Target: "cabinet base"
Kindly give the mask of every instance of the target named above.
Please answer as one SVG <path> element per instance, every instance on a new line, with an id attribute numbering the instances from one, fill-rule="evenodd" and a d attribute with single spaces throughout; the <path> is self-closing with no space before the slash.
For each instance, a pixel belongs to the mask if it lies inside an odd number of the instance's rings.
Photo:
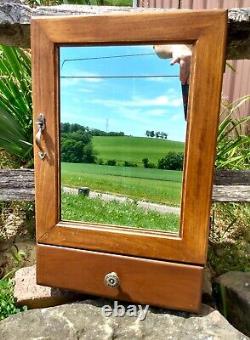
<path id="1" fill-rule="evenodd" d="M 37 247 L 37 284 L 72 290 L 79 292 L 106 297 L 116 300 L 127 301 L 135 303 L 152 305 L 167 308 L 194 312 L 198 312 L 200 307 L 201 293 L 203 277 L 203 267 L 141 258 L 75 249 L 38 244 Z M 105 284 L 105 276 L 109 273 L 116 273 L 119 279 L 119 287 L 110 287 Z"/>

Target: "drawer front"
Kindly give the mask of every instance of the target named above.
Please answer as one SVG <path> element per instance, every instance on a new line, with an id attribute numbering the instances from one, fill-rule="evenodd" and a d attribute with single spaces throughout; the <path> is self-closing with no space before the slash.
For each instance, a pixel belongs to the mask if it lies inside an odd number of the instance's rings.
<path id="1" fill-rule="evenodd" d="M 166 308 L 198 312 L 200 305 L 201 291 L 203 276 L 203 267 L 138 258 L 69 248 L 44 245 L 39 244 L 37 247 L 37 284 L 67 289 L 89 294 L 102 296 L 117 300 L 130 301 L 136 303 L 153 305 Z M 113 272 L 117 273 L 119 280 L 119 287 L 114 287 L 107 286 L 106 275 Z"/>

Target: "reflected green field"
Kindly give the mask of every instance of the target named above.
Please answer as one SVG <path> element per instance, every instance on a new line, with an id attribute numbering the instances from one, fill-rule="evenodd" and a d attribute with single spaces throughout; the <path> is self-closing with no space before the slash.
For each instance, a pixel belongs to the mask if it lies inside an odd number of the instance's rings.
<path id="1" fill-rule="evenodd" d="M 143 200 L 158 203 L 162 203 L 173 206 L 179 206 L 181 199 L 182 173 L 181 171 L 175 171 L 155 169 L 146 169 L 141 167 L 135 168 L 130 167 L 110 166 L 91 164 L 67 163 L 61 163 L 61 180 L 62 186 L 73 187 L 82 187 L 87 186 L 93 191 L 97 191 L 123 195 L 136 200 Z"/>
<path id="2" fill-rule="evenodd" d="M 107 202 L 101 199 L 91 199 L 80 195 L 72 195 L 63 193 L 61 203 L 62 207 L 61 212 L 63 220 L 80 221 L 96 223 L 135 227 L 139 228 L 173 232 L 177 232 L 179 228 L 179 216 L 175 214 L 161 214 L 151 210 L 146 211 L 138 206 L 134 203 L 119 203 L 115 201 Z"/>
<path id="3" fill-rule="evenodd" d="M 111 159 L 115 159 L 119 165 L 123 165 L 123 162 L 126 161 L 137 163 L 138 166 L 142 166 L 142 159 L 147 158 L 156 165 L 159 159 L 165 156 L 167 152 L 184 152 L 184 143 L 182 142 L 149 138 L 143 137 L 121 136 L 120 137 L 114 136 L 94 136 L 92 140 L 93 147 L 96 153 L 98 158 L 100 158 L 105 162 Z"/>

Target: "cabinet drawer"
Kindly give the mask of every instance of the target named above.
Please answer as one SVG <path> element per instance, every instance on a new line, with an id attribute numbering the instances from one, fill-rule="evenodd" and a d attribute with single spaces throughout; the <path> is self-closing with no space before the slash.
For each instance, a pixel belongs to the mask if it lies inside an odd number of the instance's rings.
<path id="1" fill-rule="evenodd" d="M 37 284 L 73 290 L 83 293 L 108 297 L 117 300 L 132 301 L 135 303 L 155 305 L 167 308 L 198 312 L 200 304 L 201 291 L 203 276 L 203 267 L 132 257 L 91 251 L 45 245 L 38 244 L 37 249 Z M 119 280 L 119 287 L 110 287 L 105 284 L 104 279 L 107 274 L 113 272 L 117 273 Z"/>

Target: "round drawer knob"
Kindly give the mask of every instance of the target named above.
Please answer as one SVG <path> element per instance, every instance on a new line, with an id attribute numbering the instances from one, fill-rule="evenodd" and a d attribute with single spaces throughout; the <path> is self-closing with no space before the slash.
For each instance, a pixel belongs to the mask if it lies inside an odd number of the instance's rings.
<path id="1" fill-rule="evenodd" d="M 119 287 L 120 283 L 119 277 L 118 277 L 117 273 L 113 272 L 110 272 L 112 273 L 109 273 L 105 276 L 104 281 L 105 285 L 109 287 L 115 288 Z"/>

